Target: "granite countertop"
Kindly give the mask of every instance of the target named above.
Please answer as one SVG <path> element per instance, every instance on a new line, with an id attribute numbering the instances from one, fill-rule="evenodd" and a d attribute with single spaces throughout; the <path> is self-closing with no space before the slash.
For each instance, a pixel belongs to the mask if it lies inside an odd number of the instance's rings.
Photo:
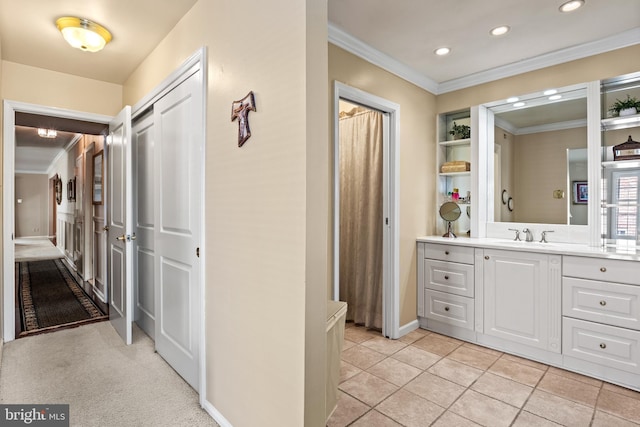
<path id="1" fill-rule="evenodd" d="M 608 246 L 594 247 L 582 244 L 560 243 L 554 242 L 548 243 L 517 241 L 505 239 L 491 238 L 475 238 L 465 237 L 451 238 L 436 236 L 426 236 L 416 238 L 417 242 L 436 243 L 460 246 L 467 246 L 483 248 L 512 250 L 523 252 L 533 252 L 550 254 L 584 256 L 598 258 L 603 258 L 623 260 L 640 261 L 640 248 L 636 246 Z"/>

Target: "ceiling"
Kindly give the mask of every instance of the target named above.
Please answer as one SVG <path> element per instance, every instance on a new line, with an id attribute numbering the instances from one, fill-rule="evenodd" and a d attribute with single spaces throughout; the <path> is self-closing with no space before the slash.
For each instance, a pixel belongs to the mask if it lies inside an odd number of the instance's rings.
<path id="1" fill-rule="evenodd" d="M 640 0 L 586 0 L 586 5 L 574 13 L 562 14 L 557 9 L 563 0 L 401 0 L 328 0 L 329 34 L 330 41 L 436 94 L 634 44 L 640 43 Z M 0 38 L 4 60 L 118 84 L 122 84 L 197 0 L 179 0 L 163 1 L 160 8 L 156 0 L 0 0 Z M 55 27 L 55 19 L 64 15 L 80 16 L 102 24 L 112 32 L 114 40 L 100 53 L 83 52 L 69 47 Z M 496 25 L 509 25 L 512 30 L 507 34 L 498 38 L 489 36 L 488 31 Z M 434 48 L 448 46 L 453 50 L 448 56 L 438 57 L 433 54 Z M 18 145 L 27 137 L 21 133 L 18 138 Z M 59 124 L 49 123 L 50 127 L 62 129 Z M 25 126 L 42 126 L 35 123 Z"/>

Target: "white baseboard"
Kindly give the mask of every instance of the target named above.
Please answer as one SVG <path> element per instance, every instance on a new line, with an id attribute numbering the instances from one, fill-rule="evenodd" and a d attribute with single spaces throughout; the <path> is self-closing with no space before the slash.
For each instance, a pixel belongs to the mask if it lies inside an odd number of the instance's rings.
<path id="1" fill-rule="evenodd" d="M 418 329 L 419 327 L 419 323 L 417 319 L 404 325 L 399 328 L 399 338 L 409 333 L 414 330 Z"/>
<path id="2" fill-rule="evenodd" d="M 231 423 L 208 401 L 206 399 L 204 402 L 203 409 L 218 423 L 220 427 L 233 427 Z"/>

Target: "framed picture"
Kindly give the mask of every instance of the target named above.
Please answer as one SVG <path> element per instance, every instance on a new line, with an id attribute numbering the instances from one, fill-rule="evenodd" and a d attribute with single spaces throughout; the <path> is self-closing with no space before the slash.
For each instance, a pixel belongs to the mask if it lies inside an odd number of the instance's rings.
<path id="1" fill-rule="evenodd" d="M 573 181 L 573 201 L 572 199 L 573 204 L 588 204 L 588 185 L 587 181 Z"/>
<path id="2" fill-rule="evenodd" d="M 67 197 L 69 202 L 72 202 L 76 200 L 76 177 L 73 178 L 68 181 L 67 186 Z"/>
<path id="3" fill-rule="evenodd" d="M 92 201 L 93 205 L 103 205 L 103 150 L 93 155 L 93 168 L 92 191 Z"/>

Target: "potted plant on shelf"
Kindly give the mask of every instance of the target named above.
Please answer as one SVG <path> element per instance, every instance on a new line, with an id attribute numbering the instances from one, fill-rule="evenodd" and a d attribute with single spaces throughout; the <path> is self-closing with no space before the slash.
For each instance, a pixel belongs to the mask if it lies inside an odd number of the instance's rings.
<path id="1" fill-rule="evenodd" d="M 623 100 L 616 99 L 613 105 L 609 108 L 609 112 L 610 112 L 615 116 L 626 116 L 633 115 L 637 114 L 640 110 L 640 101 L 636 97 L 632 97 L 627 93 L 627 98 Z"/>
<path id="2" fill-rule="evenodd" d="M 448 132 L 450 133 L 449 134 L 454 136 L 455 139 L 465 139 L 470 138 L 470 126 L 466 125 L 457 125 L 456 122 L 453 122 L 452 130 Z"/>

